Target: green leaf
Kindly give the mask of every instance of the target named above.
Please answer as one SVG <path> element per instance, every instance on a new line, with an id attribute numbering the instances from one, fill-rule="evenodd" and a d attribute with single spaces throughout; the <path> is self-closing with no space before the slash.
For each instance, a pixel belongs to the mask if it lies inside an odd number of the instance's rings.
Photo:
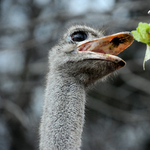
<path id="1" fill-rule="evenodd" d="M 134 39 L 138 41 L 139 42 L 141 42 L 147 44 L 147 47 L 144 60 L 143 63 L 143 68 L 145 71 L 145 62 L 150 59 L 150 25 L 148 23 L 144 23 L 140 22 L 137 28 L 135 28 L 137 29 L 130 32 L 133 34 Z"/>
<path id="2" fill-rule="evenodd" d="M 150 25 L 148 23 L 144 23 L 140 22 L 137 28 L 135 28 L 137 29 L 130 32 L 133 34 L 133 35 L 136 41 L 137 40 L 139 42 L 145 43 L 146 44 L 150 44 Z"/>

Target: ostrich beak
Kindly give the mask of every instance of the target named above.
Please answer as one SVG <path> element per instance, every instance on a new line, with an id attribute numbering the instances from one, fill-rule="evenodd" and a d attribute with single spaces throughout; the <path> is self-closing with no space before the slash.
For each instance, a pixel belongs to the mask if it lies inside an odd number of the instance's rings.
<path id="1" fill-rule="evenodd" d="M 131 33 L 129 32 L 121 32 L 116 34 L 111 35 L 96 39 L 88 41 L 83 42 L 79 44 L 77 48 L 79 52 L 80 51 L 93 52 L 102 55 L 99 55 L 99 58 L 103 60 L 106 60 L 113 61 L 117 59 L 121 59 L 120 58 L 115 56 L 117 55 L 131 45 L 134 39 Z M 125 62 L 124 63 L 125 65 Z"/>

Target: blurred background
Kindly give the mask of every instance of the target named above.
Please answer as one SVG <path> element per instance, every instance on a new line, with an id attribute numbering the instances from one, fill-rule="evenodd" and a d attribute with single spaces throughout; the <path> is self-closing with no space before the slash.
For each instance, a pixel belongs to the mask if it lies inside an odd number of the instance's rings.
<path id="1" fill-rule="evenodd" d="M 44 98 L 45 80 L 45 76 L 47 72 L 48 51 L 60 38 L 64 32 L 71 24 L 79 23 L 90 25 L 97 28 L 105 30 L 105 35 L 123 31 L 128 31 L 135 30 L 139 22 L 150 22 L 150 17 L 147 13 L 150 8 L 150 0 L 72 0 L 0 0 L 0 150 L 38 150 L 39 137 L 38 133 L 40 118 L 42 111 L 42 106 Z M 126 66 L 118 71 L 117 75 L 105 82 L 98 85 L 88 93 L 88 99 L 86 109 L 86 120 L 84 129 L 82 150 L 150 150 L 150 61 L 146 61 L 146 71 L 143 70 L 143 61 L 145 53 L 146 45 L 135 41 L 130 47 L 119 55 L 122 58 L 127 62 Z"/>

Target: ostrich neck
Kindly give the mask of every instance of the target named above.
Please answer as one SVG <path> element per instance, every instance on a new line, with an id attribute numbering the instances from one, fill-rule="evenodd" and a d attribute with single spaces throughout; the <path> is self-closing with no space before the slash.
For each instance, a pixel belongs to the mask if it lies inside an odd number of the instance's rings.
<path id="1" fill-rule="evenodd" d="M 46 90 L 45 94 L 45 98 L 43 110 L 43 114 L 41 123 L 40 134 L 40 150 L 79 150 L 81 145 L 81 137 L 84 121 L 85 98 L 85 93 L 84 86 L 78 83 L 75 79 L 75 78 L 64 75 L 61 73 L 52 74 L 49 71 Z"/>

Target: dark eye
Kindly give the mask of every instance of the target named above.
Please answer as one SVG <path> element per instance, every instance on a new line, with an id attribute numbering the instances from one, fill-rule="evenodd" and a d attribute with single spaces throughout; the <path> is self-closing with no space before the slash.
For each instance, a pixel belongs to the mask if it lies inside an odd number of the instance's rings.
<path id="1" fill-rule="evenodd" d="M 74 32 L 71 36 L 71 40 L 76 42 L 85 41 L 83 40 L 87 39 L 87 34 L 85 32 L 81 31 L 77 32 Z"/>

